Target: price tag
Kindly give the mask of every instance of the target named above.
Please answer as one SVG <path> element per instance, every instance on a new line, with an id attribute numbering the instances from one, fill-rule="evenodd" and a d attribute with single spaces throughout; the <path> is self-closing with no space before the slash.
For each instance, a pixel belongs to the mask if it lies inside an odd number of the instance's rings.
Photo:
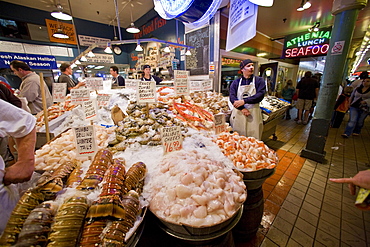
<path id="1" fill-rule="evenodd" d="M 155 103 L 156 101 L 156 82 L 154 81 L 143 81 L 139 80 L 137 84 L 137 100 L 139 104 L 146 103 Z"/>
<path id="2" fill-rule="evenodd" d="M 53 83 L 52 90 L 53 90 L 52 94 L 53 98 L 53 102 L 64 102 L 65 100 L 66 93 L 67 89 L 67 83 Z"/>
<path id="3" fill-rule="evenodd" d="M 164 148 L 164 154 L 175 151 L 181 150 L 182 148 L 182 140 L 181 129 L 179 126 L 175 126 L 173 127 L 165 127 L 161 128 L 161 132 L 162 144 Z"/>
<path id="4" fill-rule="evenodd" d="M 99 108 L 104 107 L 110 106 L 109 105 L 110 99 L 112 95 L 110 94 L 98 94 L 97 97 L 97 105 Z"/>
<path id="5" fill-rule="evenodd" d="M 103 90 L 103 78 L 101 77 L 87 77 L 86 79 L 85 77 L 86 88 L 90 89 L 92 91 Z"/>
<path id="6" fill-rule="evenodd" d="M 203 81 L 202 80 L 202 85 L 203 91 L 205 91 L 212 90 L 213 86 L 213 80 L 211 79 Z"/>
<path id="7" fill-rule="evenodd" d="M 138 80 L 126 79 L 125 82 L 125 88 L 136 89 L 137 85 L 140 80 Z"/>
<path id="8" fill-rule="evenodd" d="M 96 145 L 95 131 L 94 126 L 90 125 L 92 126 L 77 127 L 73 128 L 76 143 L 77 151 L 77 155 L 82 156 L 93 156 L 97 150 Z"/>
<path id="9" fill-rule="evenodd" d="M 95 102 L 91 100 L 86 100 L 88 101 L 83 101 L 82 104 L 85 115 L 85 120 L 89 120 L 88 121 L 96 119 L 97 111 Z"/>
<path id="10" fill-rule="evenodd" d="M 70 94 L 71 92 L 71 103 L 74 104 L 81 104 L 82 102 L 90 99 L 90 90 L 88 89 L 71 89 Z"/>
<path id="11" fill-rule="evenodd" d="M 225 115 L 221 113 L 222 114 L 218 114 L 214 115 L 215 130 L 215 134 L 219 134 L 219 133 L 227 131 L 226 130 L 226 124 Z"/>
<path id="12" fill-rule="evenodd" d="M 194 92 L 197 91 L 202 91 L 202 85 L 201 81 L 190 81 L 190 90 Z"/>
<path id="13" fill-rule="evenodd" d="M 176 95 L 189 95 L 189 71 L 175 70 L 175 74 L 174 81 Z"/>

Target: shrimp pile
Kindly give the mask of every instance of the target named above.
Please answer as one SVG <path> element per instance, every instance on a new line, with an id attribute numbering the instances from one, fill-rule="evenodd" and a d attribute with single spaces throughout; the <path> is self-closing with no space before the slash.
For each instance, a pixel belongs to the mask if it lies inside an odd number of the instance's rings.
<path id="1" fill-rule="evenodd" d="M 242 136 L 235 132 L 231 134 L 224 132 L 217 136 L 214 141 L 219 147 L 225 156 L 229 158 L 233 163 L 235 167 L 241 171 L 246 172 L 254 171 L 265 168 L 270 169 L 274 168 L 278 162 L 278 158 L 274 150 L 271 149 L 261 141 L 258 140 L 253 137 L 248 137 Z"/>
<path id="2" fill-rule="evenodd" d="M 51 106 L 47 109 L 48 115 L 48 120 L 50 121 L 62 115 L 67 111 L 70 111 L 78 105 L 71 104 L 71 101 L 63 101 L 65 102 L 56 103 Z M 42 111 L 36 115 L 37 121 L 36 125 L 38 130 L 39 129 L 45 124 L 44 119 L 44 112 Z"/>
<path id="3" fill-rule="evenodd" d="M 158 217 L 167 222 L 195 227 L 206 227 L 215 225 L 223 222 L 235 215 L 246 198 L 246 188 L 240 175 L 239 175 L 230 168 L 225 166 L 221 161 L 211 159 L 207 154 L 194 150 L 190 152 L 182 150 L 177 152 L 173 152 L 165 156 L 162 160 L 157 170 L 151 175 L 152 179 L 149 185 L 151 189 L 150 197 L 152 198 L 150 204 L 150 210 Z"/>

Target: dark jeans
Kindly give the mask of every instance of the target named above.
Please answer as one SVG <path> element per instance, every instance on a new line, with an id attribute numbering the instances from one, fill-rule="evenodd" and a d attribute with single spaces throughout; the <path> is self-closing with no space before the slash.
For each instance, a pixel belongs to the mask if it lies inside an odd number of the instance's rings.
<path id="1" fill-rule="evenodd" d="M 360 134 L 362 128 L 364 124 L 365 118 L 367 117 L 368 113 L 359 108 L 351 107 L 350 108 L 350 118 L 345 130 L 345 134 L 348 136 L 349 136 L 353 133 Z"/>
<path id="2" fill-rule="evenodd" d="M 332 116 L 331 123 L 332 124 L 330 124 L 332 128 L 339 128 L 344 118 L 345 114 L 344 112 L 334 111 Z"/>

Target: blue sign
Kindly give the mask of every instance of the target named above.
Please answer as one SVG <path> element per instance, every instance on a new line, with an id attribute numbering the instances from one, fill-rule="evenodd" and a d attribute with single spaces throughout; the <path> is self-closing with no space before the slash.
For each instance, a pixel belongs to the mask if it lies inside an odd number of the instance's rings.
<path id="1" fill-rule="evenodd" d="M 46 69 L 48 70 L 53 69 L 57 69 L 57 65 L 55 56 L 39 55 L 30 54 L 16 53 L 10 53 L 0 52 L 0 68 L 10 68 L 10 62 L 14 60 L 17 60 L 22 61 L 26 63 L 30 66 L 31 69 Z"/>

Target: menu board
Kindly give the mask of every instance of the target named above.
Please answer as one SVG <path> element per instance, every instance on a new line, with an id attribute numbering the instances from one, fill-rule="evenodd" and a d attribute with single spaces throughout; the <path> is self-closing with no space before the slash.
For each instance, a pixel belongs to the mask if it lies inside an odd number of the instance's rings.
<path id="1" fill-rule="evenodd" d="M 73 128 L 73 129 L 75 136 L 76 145 L 77 151 L 77 155 L 80 156 L 93 156 L 95 153 L 97 149 L 95 133 L 95 130 L 93 125 L 89 125 L 91 126 L 77 127 Z"/>
<path id="2" fill-rule="evenodd" d="M 174 78 L 174 82 L 176 95 L 189 95 L 189 73 L 188 71 L 176 70 L 175 71 Z"/>
<path id="3" fill-rule="evenodd" d="M 195 48 L 190 50 L 192 55 L 186 56 L 185 62 L 186 66 L 186 70 L 190 70 L 190 75 L 208 75 L 209 71 L 209 26 L 202 28 L 185 34 L 185 39 L 186 45 L 192 46 Z"/>
<path id="4" fill-rule="evenodd" d="M 53 102 L 64 102 L 65 100 L 66 93 L 67 89 L 67 83 L 53 83 L 52 90 Z"/>

